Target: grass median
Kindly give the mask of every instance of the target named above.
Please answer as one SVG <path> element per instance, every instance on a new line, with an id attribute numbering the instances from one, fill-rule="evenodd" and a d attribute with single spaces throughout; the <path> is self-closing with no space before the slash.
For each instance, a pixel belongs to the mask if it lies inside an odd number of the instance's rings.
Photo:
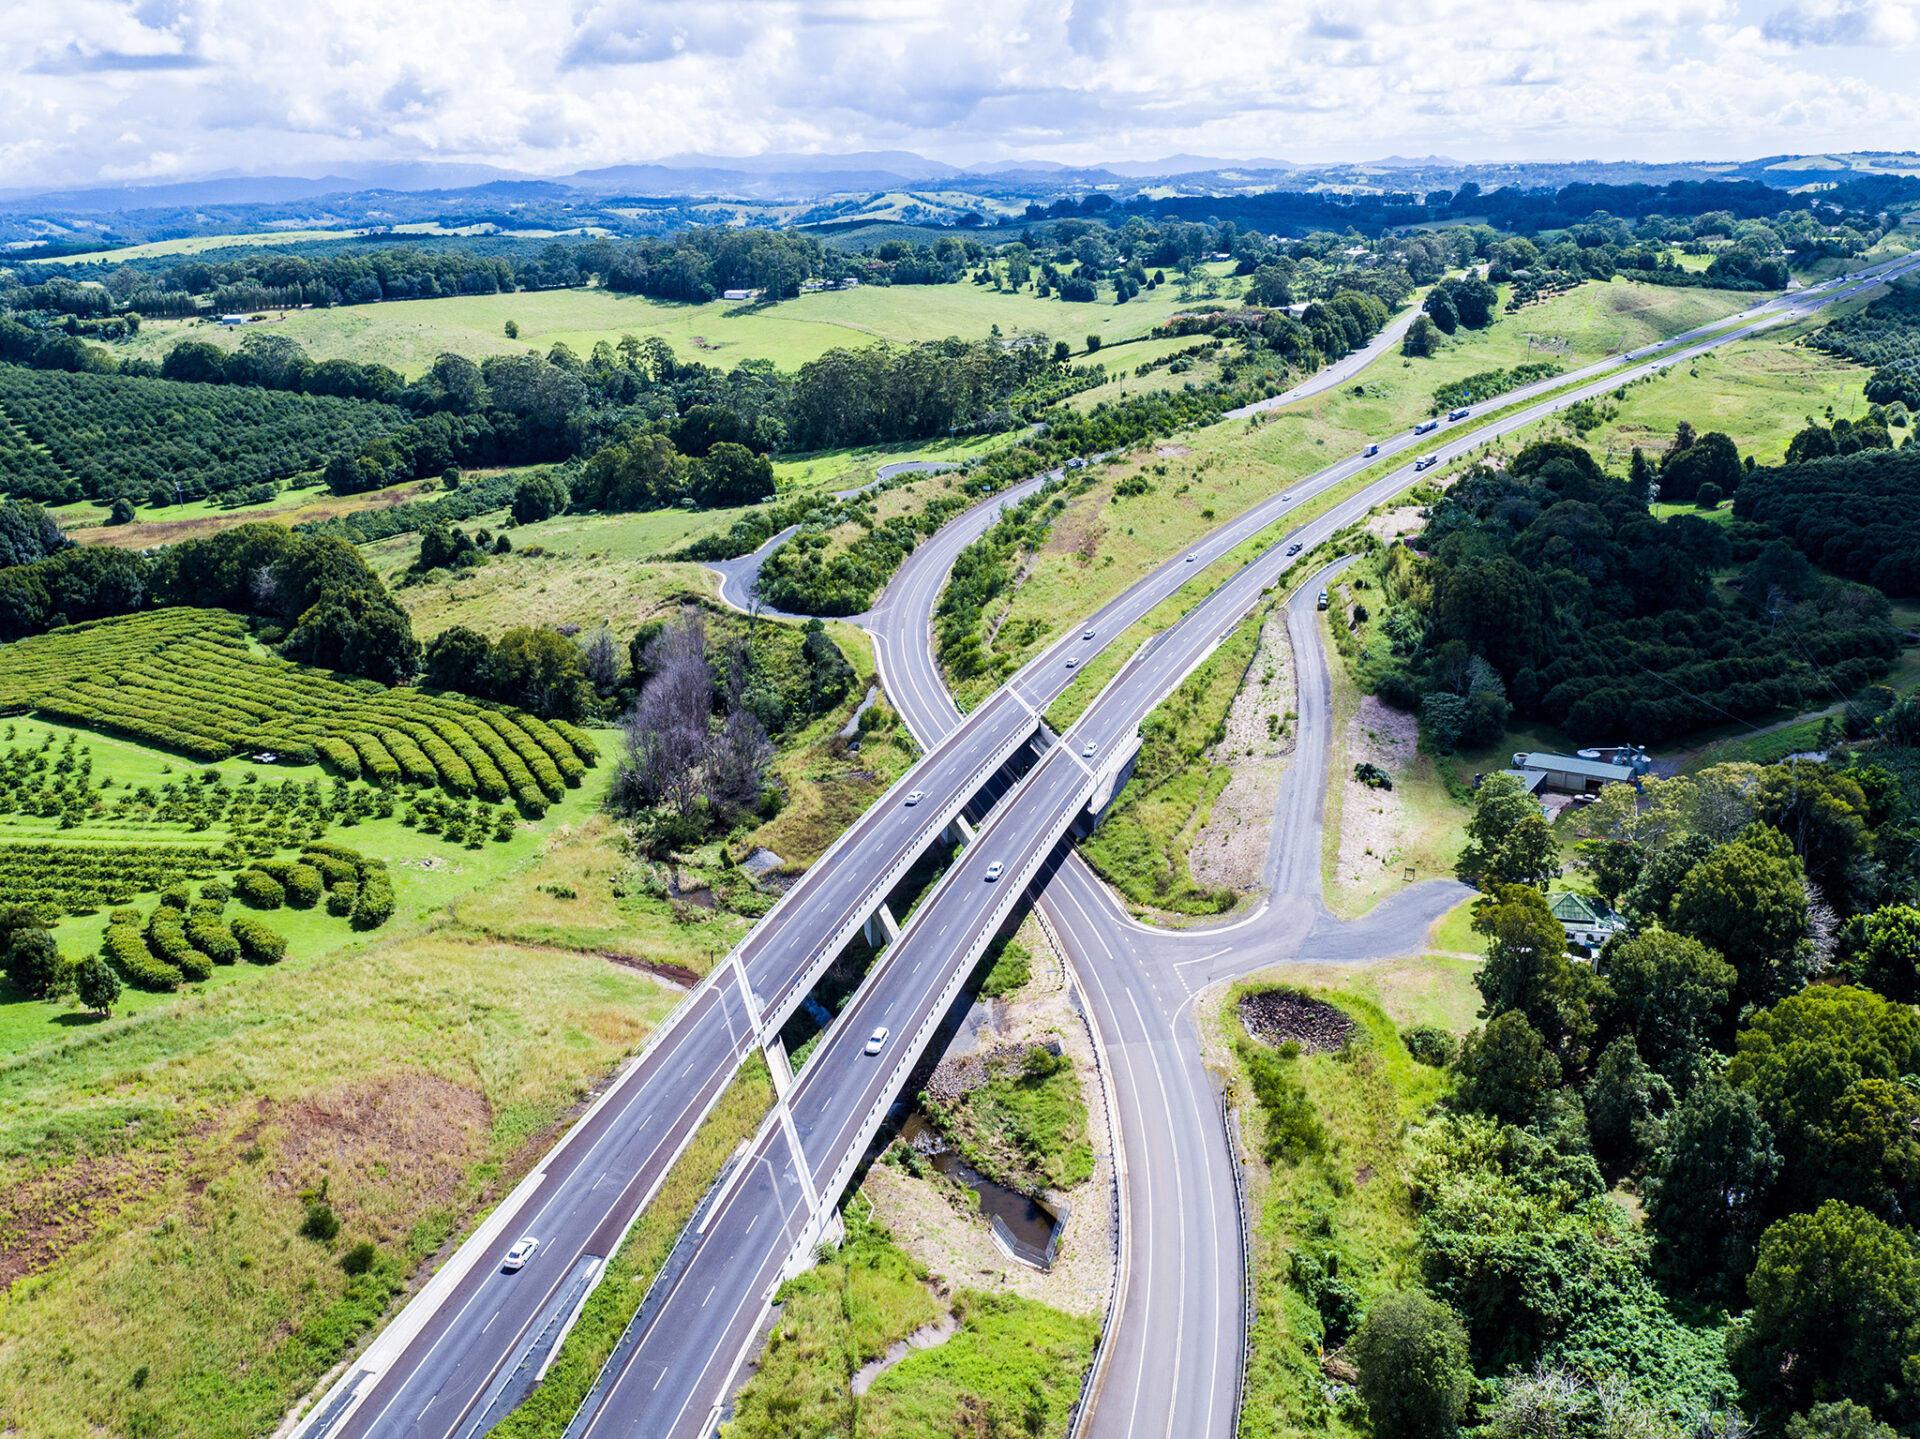
<path id="1" fill-rule="evenodd" d="M 765 1060 L 756 1052 L 743 1066 L 667 1176 L 661 1188 L 607 1264 L 606 1271 L 559 1350 L 541 1384 L 491 1432 L 498 1439 L 553 1439 L 562 1435 L 643 1301 L 703 1196 L 711 1188 L 728 1156 L 755 1132 L 774 1101 L 774 1091 Z"/>

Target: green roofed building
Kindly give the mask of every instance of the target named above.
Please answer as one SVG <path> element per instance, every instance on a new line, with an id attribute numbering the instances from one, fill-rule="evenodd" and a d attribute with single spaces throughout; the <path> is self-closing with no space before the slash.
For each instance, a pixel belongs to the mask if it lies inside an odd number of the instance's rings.
<path id="1" fill-rule="evenodd" d="M 1626 922 L 1597 897 L 1567 891 L 1549 895 L 1549 907 L 1555 918 L 1561 925 L 1570 944 L 1578 945 L 1590 951 L 1597 951 L 1613 934 L 1625 931 Z"/>

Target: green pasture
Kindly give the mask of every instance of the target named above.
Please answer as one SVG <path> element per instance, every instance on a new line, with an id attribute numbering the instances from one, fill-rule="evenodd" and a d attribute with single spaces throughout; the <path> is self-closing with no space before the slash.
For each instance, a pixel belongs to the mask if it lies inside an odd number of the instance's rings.
<path id="1" fill-rule="evenodd" d="M 1867 407 L 1861 388 L 1871 370 L 1823 352 L 1794 344 L 1792 335 L 1747 339 L 1672 368 L 1656 379 L 1630 387 L 1617 404 L 1617 416 L 1586 438 L 1590 448 L 1620 471 L 1636 445 L 1656 456 L 1670 445 L 1676 425 L 1684 419 L 1698 432 L 1720 431 L 1729 435 L 1741 451 L 1763 466 L 1780 464 L 1791 437 L 1814 417 L 1827 425 L 1826 410 L 1831 406 L 1834 416 L 1860 417 Z"/>
<path id="2" fill-rule="evenodd" d="M 115 347 L 116 353 L 158 359 L 184 336 L 234 349 L 249 332 L 285 335 L 300 342 L 315 360 L 338 358 L 385 363 L 409 377 L 422 373 L 438 354 L 451 351 L 477 359 L 567 344 L 585 358 L 599 341 L 617 344 L 624 334 L 664 339 L 683 360 L 698 360 L 725 370 L 746 359 L 766 359 L 790 371 L 830 350 L 884 341 L 897 343 L 987 336 L 996 324 L 1006 337 L 1036 333 L 1070 341 L 1078 352 L 1090 333 L 1108 343 L 1146 333 L 1171 314 L 1209 300 L 1183 300 L 1172 281 L 1118 306 L 1109 298 L 1081 305 L 962 281 L 943 285 L 870 286 L 805 294 L 777 304 L 756 306 L 727 301 L 682 305 L 595 287 L 390 302 L 269 313 L 268 321 L 235 328 L 193 319 L 153 319 L 136 339 Z M 518 339 L 505 336 L 508 320 L 519 326 Z"/>
<path id="3" fill-rule="evenodd" d="M 8 263 L 80 265 L 97 259 L 110 267 L 126 261 L 166 256 L 194 255 L 210 250 L 240 247 L 247 248 L 288 245 L 306 242 L 349 238 L 364 232 L 355 230 L 290 229 L 256 233 L 194 236 L 157 241 L 117 248 L 97 255 L 76 255 L 37 259 L 30 254 L 10 258 Z"/>

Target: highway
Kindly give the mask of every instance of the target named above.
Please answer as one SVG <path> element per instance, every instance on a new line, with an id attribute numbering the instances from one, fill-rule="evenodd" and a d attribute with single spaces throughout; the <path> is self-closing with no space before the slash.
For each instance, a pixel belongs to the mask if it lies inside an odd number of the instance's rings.
<path id="1" fill-rule="evenodd" d="M 744 1057 L 795 1003 L 912 861 L 1031 732 L 1035 715 L 1072 679 L 1063 658 L 1073 645 L 1093 653 L 1209 563 L 1313 495 L 1416 443 L 1405 434 L 1383 443 L 1381 458 L 1344 460 L 1221 528 L 1100 611 L 1092 645 L 1074 627 L 964 721 L 953 711 L 927 649 L 927 622 L 951 558 L 1036 480 L 967 514 L 919 548 L 871 615 L 890 696 L 928 746 L 927 757 L 843 837 L 651 1039 L 648 1048 L 301 1422 L 301 1434 L 463 1435 L 479 1426 L 558 1331 L 551 1314 L 594 1275 Z M 906 1054 L 969 967 L 965 957 L 1054 854 L 1059 836 L 1085 801 L 1089 772 L 1078 749 L 1111 752 L 1278 574 L 1276 545 L 1127 664 L 1071 736 L 1042 758 L 888 950 L 761 1135 L 740 1181 L 716 1208 L 685 1272 L 608 1393 L 592 1432 L 694 1433 L 719 1400 L 793 1240 L 838 1197 L 836 1181 L 858 1158 L 871 1117 L 914 1056 Z M 1083 974 L 1101 943 L 1134 951 L 1138 975 L 1103 995 L 1106 970 L 1086 989 L 1112 1053 L 1129 1153 L 1129 1202 L 1149 1217 L 1178 1211 L 1187 1230 L 1164 1255 L 1166 1222 L 1132 1222 L 1129 1243 L 1156 1247 L 1136 1254 L 1110 1355 L 1166 1320 L 1179 1274 L 1224 1274 L 1228 1248 L 1238 1268 L 1238 1222 L 1204 1154 L 1208 1132 L 1184 1121 L 1209 1084 L 1166 1023 L 1180 1012 L 1166 970 L 1190 993 L 1214 975 L 1353 941 L 1312 903 L 1276 894 L 1273 919 L 1200 956 L 1194 935 L 1163 936 L 1123 918 L 1084 868 L 1069 860 L 1049 883 L 1047 900 Z M 1097 1432 L 1212 1431 L 1231 1423 L 1220 1372 L 1237 1381 L 1238 1299 L 1230 1319 L 1180 1301 L 1175 1364 L 1158 1336 L 1137 1378 L 1132 1416 L 1107 1423 L 1105 1389 L 1093 1412 Z M 1703 349 L 1876 281 L 1854 281 L 1761 306 Z M 1306 527 L 1309 544 L 1408 483 L 1404 466 Z M 1581 396 L 1584 391 L 1523 410 L 1492 427 L 1458 426 L 1437 449 L 1450 457 Z M 540 1256 L 520 1274 L 502 1274 L 497 1257 L 524 1231 L 542 1235 Z M 857 1054 L 872 1021 L 892 1028 L 891 1048 L 872 1062 Z M 1010 869 L 996 886 L 978 877 L 992 850 Z M 1318 844 L 1292 847 L 1316 876 Z M 908 787 L 928 793 L 921 807 L 900 803 Z M 1185 1143 L 1199 1148 L 1176 1165 L 1164 1162 Z M 1616 371 L 1594 394 L 1641 371 Z"/>
<path id="2" fill-rule="evenodd" d="M 754 1150 L 755 1183 L 737 1186 L 716 1210 L 689 1264 L 582 1432 L 589 1436 L 707 1434 L 783 1268 L 782 1247 L 808 1240 L 807 1195 L 834 1203 L 922 1047 L 985 945 L 1086 803 L 1100 757 L 1129 742 L 1142 719 L 1218 644 L 1287 565 L 1276 543 L 1133 656 L 1076 725 L 1002 801 L 875 967 L 821 1044 Z M 1128 1277 L 1154 1332 L 1142 1351 L 1152 1363 L 1104 1368 L 1159 1391 L 1106 1419 L 1107 1385 L 1096 1396 L 1094 1432 L 1208 1433 L 1231 1427 L 1240 1348 L 1239 1285 L 1224 1282 L 1239 1270 L 1238 1230 L 1216 1178 L 1210 1199 L 1163 1193 L 1155 1207 L 1181 1215 L 1166 1239 L 1129 1227 L 1167 1252 Z M 1339 926 L 1317 902 L 1317 843 L 1302 835 L 1292 872 L 1312 893 L 1292 896 L 1293 923 L 1262 923 L 1178 971 L 1189 994 L 1214 978 L 1289 957 L 1368 957 L 1405 950 L 1460 893 L 1443 882 L 1404 894 L 1361 926 Z M 1524 404 L 1528 391 L 1504 397 L 1501 419 L 1417 439 L 1447 461 L 1585 398 L 1783 321 L 1821 302 L 1814 296 L 1756 307 L 1695 344 L 1663 345 L 1641 365 L 1589 367 L 1605 376 L 1549 399 Z M 896 619 L 875 629 L 890 640 L 887 680 L 897 705 L 938 713 L 929 688 L 901 678 L 925 650 L 933 580 L 922 571 L 895 585 Z M 1209 535 L 1193 549 L 1198 562 L 1214 560 L 1285 510 L 1375 462 L 1355 459 L 1333 466 Z M 1089 625 L 1104 639 L 1195 573 L 1182 554 L 1099 611 Z M 1006 688 L 1040 710 L 1072 679 L 1065 654 L 1082 643 L 1076 623 Z M 1413 466 L 1404 464 L 1295 532 L 1309 548 L 1412 481 Z M 1128 1134 L 1130 1184 L 1144 1163 L 1199 1184 L 1218 1168 L 1179 1166 L 1178 1112 L 1162 1131 L 1174 1152 L 1142 1155 Z M 1142 1041 L 1152 1048 L 1143 998 L 1167 1015 L 1166 977 L 1141 968 L 1146 990 L 1110 995 L 1111 1010 L 1137 1009 Z M 1303 813 L 1317 842 L 1317 795 L 1293 789 L 1282 798 Z M 867 1034 L 884 1025 L 890 1033 L 878 1056 L 862 1053 Z M 1382 455 L 1414 449 L 1415 436 L 1382 443 Z M 1109 923 L 1078 926 L 1099 937 L 1119 928 Z M 990 884 L 985 871 L 997 861 L 1006 873 Z M 1145 1275 L 1165 1284 L 1159 1304 Z M 1194 1333 L 1185 1338 L 1188 1311 L 1197 1310 Z"/>

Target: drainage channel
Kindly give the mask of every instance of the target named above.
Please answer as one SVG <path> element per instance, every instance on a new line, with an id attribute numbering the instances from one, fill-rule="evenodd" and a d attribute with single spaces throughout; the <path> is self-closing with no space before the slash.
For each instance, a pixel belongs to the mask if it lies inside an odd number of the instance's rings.
<path id="1" fill-rule="evenodd" d="M 973 1189 L 978 1196 L 980 1211 L 1001 1243 L 1018 1260 L 1044 1270 L 1051 1266 L 1054 1242 L 1067 1216 L 1055 1213 L 1028 1195 L 994 1182 L 973 1169 L 920 1114 L 914 1114 L 902 1126 L 899 1137 L 938 1172 Z"/>

